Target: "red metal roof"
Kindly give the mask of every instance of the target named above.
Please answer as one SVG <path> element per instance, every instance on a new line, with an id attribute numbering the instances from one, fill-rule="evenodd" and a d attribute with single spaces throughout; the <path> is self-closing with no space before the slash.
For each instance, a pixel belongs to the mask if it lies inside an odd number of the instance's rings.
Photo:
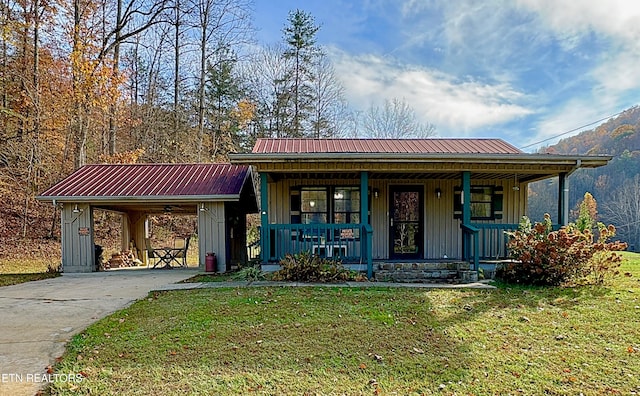
<path id="1" fill-rule="evenodd" d="M 228 195 L 239 195 L 249 171 L 249 167 L 245 165 L 217 164 L 98 164 L 83 166 L 66 178 L 42 193 L 41 197 L 61 198 L 66 197 L 95 197 L 116 198 L 139 197 L 198 197 Z"/>
<path id="2" fill-rule="evenodd" d="M 512 145 L 500 139 L 428 138 L 430 139 L 258 139 L 252 152 L 258 154 L 279 154 L 306 153 L 310 154 L 327 153 L 382 153 L 431 154 L 522 154 L 523 152 Z"/>

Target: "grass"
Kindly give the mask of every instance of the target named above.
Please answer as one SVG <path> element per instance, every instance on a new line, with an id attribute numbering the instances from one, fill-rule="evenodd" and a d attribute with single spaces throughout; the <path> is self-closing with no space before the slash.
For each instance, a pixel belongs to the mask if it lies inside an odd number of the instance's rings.
<path id="1" fill-rule="evenodd" d="M 54 278 L 61 275 L 60 273 L 38 273 L 16 274 L 0 274 L 0 287 L 18 284 L 33 281 L 48 279 Z"/>
<path id="2" fill-rule="evenodd" d="M 54 265 L 51 260 L 42 258 L 18 259 L 7 259 L 0 261 L 0 287 L 38 280 L 54 278 L 60 275 L 59 273 L 49 273 L 47 270 L 49 265 Z"/>
<path id="3" fill-rule="evenodd" d="M 500 285 L 497 290 L 440 290 L 318 287 L 228 288 L 154 293 L 147 298 L 96 323 L 71 340 L 66 353 L 54 369 L 58 373 L 74 373 L 86 376 L 82 382 L 55 382 L 50 389 L 51 394 L 113 394 L 138 395 L 209 394 L 443 394 L 510 394 L 591 395 L 640 393 L 640 255 L 626 254 L 629 260 L 622 265 L 622 275 L 609 287 L 549 288 Z"/>
<path id="4" fill-rule="evenodd" d="M 229 272 L 227 273 L 199 274 L 180 282 L 183 283 L 187 283 L 210 282 L 224 282 L 232 280 L 234 273 Z"/>

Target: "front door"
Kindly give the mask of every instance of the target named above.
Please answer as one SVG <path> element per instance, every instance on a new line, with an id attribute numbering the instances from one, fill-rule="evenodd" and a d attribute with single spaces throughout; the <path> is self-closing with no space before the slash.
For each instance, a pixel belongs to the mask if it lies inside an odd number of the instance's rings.
<path id="1" fill-rule="evenodd" d="M 414 259 L 422 257 L 422 248 L 423 240 L 422 236 L 423 222 L 422 218 L 423 208 L 423 190 L 422 186 L 392 186 L 390 190 L 390 258 L 395 259 Z"/>

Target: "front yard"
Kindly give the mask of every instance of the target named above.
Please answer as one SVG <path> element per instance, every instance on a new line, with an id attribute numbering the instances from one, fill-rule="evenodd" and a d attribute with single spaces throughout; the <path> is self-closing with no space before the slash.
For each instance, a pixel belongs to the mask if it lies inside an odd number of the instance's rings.
<path id="1" fill-rule="evenodd" d="M 56 382 L 49 391 L 53 394 L 134 394 L 155 395 L 192 394 L 486 394 L 591 394 L 640 394 L 640 255 L 625 254 L 628 259 L 614 285 L 603 288 L 539 288 L 502 286 L 496 290 L 446 290 L 318 287 L 228 288 L 157 293 L 95 324 L 72 340 L 54 372 L 83 375 L 83 382 Z"/>

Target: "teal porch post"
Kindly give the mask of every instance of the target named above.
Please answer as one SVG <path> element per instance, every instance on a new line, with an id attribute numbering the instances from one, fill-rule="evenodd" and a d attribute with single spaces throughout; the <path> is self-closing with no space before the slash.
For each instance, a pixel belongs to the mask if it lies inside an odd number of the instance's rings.
<path id="1" fill-rule="evenodd" d="M 373 276 L 372 249 L 371 238 L 365 238 L 365 229 L 369 224 L 369 175 L 367 171 L 361 171 L 360 176 L 360 203 L 361 217 L 360 222 L 363 227 L 361 233 L 361 242 L 366 240 L 366 249 L 363 250 L 366 255 L 367 263 L 367 276 L 370 280 Z"/>
<path id="2" fill-rule="evenodd" d="M 559 174 L 558 193 L 558 222 L 559 226 L 565 226 L 568 224 L 569 212 L 569 188 L 568 177 L 566 173 Z"/>
<path id="3" fill-rule="evenodd" d="M 471 211 L 470 207 L 471 195 L 471 171 L 463 171 L 462 174 L 462 210 L 462 220 L 463 224 L 469 224 L 471 221 Z"/>
<path id="4" fill-rule="evenodd" d="M 462 171 L 462 192 L 461 196 L 462 204 L 462 225 L 469 225 L 471 221 L 471 210 L 470 206 L 471 196 L 471 171 Z M 471 239 L 469 233 L 463 231 L 462 238 L 462 251 L 463 259 L 467 261 L 470 257 Z"/>
<path id="5" fill-rule="evenodd" d="M 260 175 L 260 200 L 261 204 L 260 208 L 261 212 L 261 235 L 260 244 L 262 259 L 262 263 L 267 263 L 270 257 L 270 236 L 268 212 L 268 188 L 267 173 L 262 172 Z"/>

